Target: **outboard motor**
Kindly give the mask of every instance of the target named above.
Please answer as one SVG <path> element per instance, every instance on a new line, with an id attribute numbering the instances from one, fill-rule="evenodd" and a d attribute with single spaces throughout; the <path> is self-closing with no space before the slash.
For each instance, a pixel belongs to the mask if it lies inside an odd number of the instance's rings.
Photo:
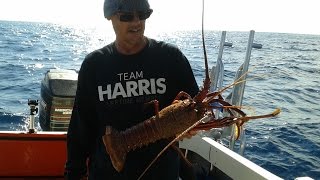
<path id="1" fill-rule="evenodd" d="M 51 69 L 46 73 L 44 78 L 41 83 L 41 94 L 39 106 L 39 120 L 42 130 L 47 131 L 67 131 L 72 112 L 77 85 L 77 81 L 78 75 L 75 70 L 55 69 Z"/>

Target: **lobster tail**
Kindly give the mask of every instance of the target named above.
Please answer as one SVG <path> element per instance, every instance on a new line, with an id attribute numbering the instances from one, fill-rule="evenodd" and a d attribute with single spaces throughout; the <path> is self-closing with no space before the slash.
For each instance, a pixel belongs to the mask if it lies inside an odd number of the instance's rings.
<path id="1" fill-rule="evenodd" d="M 177 134 L 182 132 L 197 121 L 197 114 L 192 105 L 192 101 L 187 100 L 176 103 L 169 106 L 160 111 L 158 115 L 150 118 L 136 125 L 125 130 L 120 132 L 107 125 L 105 134 L 102 138 L 113 165 L 115 169 L 119 172 L 123 169 L 127 153 L 132 150 L 145 146 L 158 140 L 173 137 Z"/>
<path id="2" fill-rule="evenodd" d="M 110 158 L 115 169 L 119 172 L 123 169 L 126 158 L 127 153 L 132 150 L 139 148 L 162 138 L 163 138 L 164 133 L 161 128 L 158 128 L 156 123 L 155 118 L 151 118 L 137 125 L 120 132 L 116 130 L 109 126 L 106 127 L 106 131 L 103 137 L 103 141 Z"/>
<path id="3" fill-rule="evenodd" d="M 124 138 L 118 131 L 114 129 L 110 126 L 107 126 L 106 129 L 105 134 L 102 138 L 106 148 L 106 150 L 109 155 L 114 168 L 119 172 L 123 169 L 126 158 L 127 150 L 124 145 Z"/>

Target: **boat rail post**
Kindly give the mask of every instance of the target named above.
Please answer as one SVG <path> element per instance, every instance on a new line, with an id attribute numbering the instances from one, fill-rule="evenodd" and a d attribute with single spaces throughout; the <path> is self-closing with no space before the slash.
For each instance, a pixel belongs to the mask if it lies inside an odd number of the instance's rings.
<path id="1" fill-rule="evenodd" d="M 35 116 L 38 112 L 38 100 L 30 100 L 29 98 L 28 103 L 28 104 L 30 108 L 30 116 L 29 129 L 29 133 L 34 133 L 35 131 L 34 125 L 35 123 Z"/>
<path id="2" fill-rule="evenodd" d="M 241 77 L 244 73 L 247 73 L 249 65 L 251 55 L 252 45 L 253 44 L 255 31 L 251 30 L 249 34 L 248 44 L 246 50 L 246 54 L 244 63 L 240 66 L 236 74 L 236 78 L 234 79 L 238 79 L 238 77 Z M 238 106 L 241 106 L 244 94 L 244 92 L 246 81 L 244 81 L 244 82 L 235 86 L 234 86 L 231 99 L 231 104 Z M 240 145 L 239 154 L 243 156 L 246 141 L 245 138 L 245 125 L 242 126 L 242 131 L 240 135 L 240 141 L 241 139 Z M 232 128 L 231 133 L 232 131 L 231 138 L 229 144 L 229 149 L 234 150 L 235 140 L 234 131 L 235 125 L 232 125 Z M 240 80 L 246 80 L 247 76 L 247 74 L 245 74 L 243 78 Z"/>
<path id="3" fill-rule="evenodd" d="M 224 72 L 224 65 L 222 61 L 222 58 L 224 47 L 226 36 L 226 31 L 222 31 L 221 36 L 220 44 L 219 49 L 218 57 L 217 59 L 216 66 L 213 66 L 211 72 L 210 76 L 211 75 L 210 79 L 211 79 L 210 91 L 213 92 L 222 89 L 223 84 Z M 215 113 L 216 118 L 218 119 L 219 115 L 219 110 L 216 110 Z"/>
<path id="4" fill-rule="evenodd" d="M 226 36 L 226 31 L 222 31 L 221 35 L 221 39 L 220 41 L 218 57 L 217 59 L 216 66 L 214 66 L 212 67 L 211 76 L 211 84 L 210 91 L 213 92 L 218 90 L 222 88 L 223 83 L 224 71 L 224 65 L 222 61 L 222 58 Z"/>

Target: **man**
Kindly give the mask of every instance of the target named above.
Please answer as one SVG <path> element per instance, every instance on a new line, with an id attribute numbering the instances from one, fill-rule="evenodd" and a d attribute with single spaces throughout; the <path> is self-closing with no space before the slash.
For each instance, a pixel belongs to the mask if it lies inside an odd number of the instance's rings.
<path id="1" fill-rule="evenodd" d="M 171 104 L 176 95 L 182 90 L 193 96 L 199 91 L 198 87 L 188 61 L 179 49 L 175 46 L 148 38 L 144 36 L 145 20 L 153 13 L 147 0 L 104 0 L 104 14 L 107 19 L 111 20 L 116 37 L 114 42 L 87 55 L 79 71 L 78 84 L 74 107 L 67 135 L 67 160 L 65 168 L 65 178 L 70 179 L 80 179 L 88 175 L 88 179 L 110 179 L 114 180 L 137 179 L 147 166 L 168 143 L 167 139 L 160 140 L 147 146 L 137 149 L 128 153 L 123 170 L 118 173 L 113 167 L 101 137 L 105 134 L 106 125 L 121 131 L 133 126 L 153 116 L 155 112 L 153 106 L 146 105 L 153 100 L 159 100 L 160 109 Z M 170 147 L 148 171 L 142 179 L 156 179 L 177 180 L 179 176 L 179 158 L 177 152 Z"/>

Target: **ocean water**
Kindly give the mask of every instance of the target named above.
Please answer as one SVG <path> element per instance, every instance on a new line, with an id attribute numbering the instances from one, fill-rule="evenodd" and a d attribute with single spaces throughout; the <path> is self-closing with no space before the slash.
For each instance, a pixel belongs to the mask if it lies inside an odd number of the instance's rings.
<path id="1" fill-rule="evenodd" d="M 251 121 L 246 124 L 247 143 L 244 156 L 264 168 L 285 179 L 293 179 L 297 177 L 308 176 L 315 179 L 320 179 L 320 108 L 319 104 L 320 98 L 320 35 L 255 32 L 255 42 L 263 44 L 263 49 L 253 49 L 250 62 L 248 78 L 243 100 L 244 110 L 248 115 L 257 115 L 271 112 L 276 108 L 281 108 L 281 114 L 275 118 L 263 119 Z M 62 25 L 43 23 L 0 21 L 0 130 L 26 130 L 29 110 L 27 103 L 28 99 L 40 99 L 40 84 L 45 72 L 52 68 L 73 69 L 78 70 L 86 54 L 113 41 L 114 34 L 100 29 L 88 28 L 78 28 Z M 204 74 L 203 52 L 200 31 L 184 31 L 165 33 L 154 32 L 150 29 L 146 35 L 153 38 L 176 44 L 189 59 L 198 83 L 201 87 Z M 225 69 L 225 78 L 224 85 L 230 84 L 234 78 L 237 69 L 245 59 L 245 55 L 249 32 L 227 32 L 227 41 L 233 43 L 233 47 L 228 47 L 224 49 L 223 61 Z M 216 64 L 221 31 L 205 31 L 206 44 L 210 67 Z"/>

